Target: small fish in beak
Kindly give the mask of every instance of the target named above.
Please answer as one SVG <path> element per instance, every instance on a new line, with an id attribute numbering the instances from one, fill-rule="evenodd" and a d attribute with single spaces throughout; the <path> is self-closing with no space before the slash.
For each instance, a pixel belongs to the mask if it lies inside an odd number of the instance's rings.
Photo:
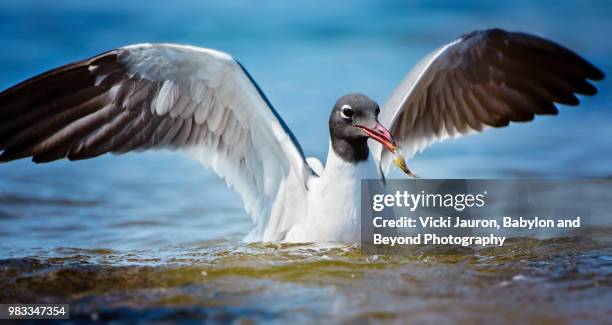
<path id="1" fill-rule="evenodd" d="M 395 153 L 394 152 L 395 156 L 393 159 L 393 163 L 407 175 L 411 177 L 416 179 L 420 178 L 419 176 L 411 172 L 409 168 L 408 168 L 406 164 L 405 159 L 398 149 Z"/>

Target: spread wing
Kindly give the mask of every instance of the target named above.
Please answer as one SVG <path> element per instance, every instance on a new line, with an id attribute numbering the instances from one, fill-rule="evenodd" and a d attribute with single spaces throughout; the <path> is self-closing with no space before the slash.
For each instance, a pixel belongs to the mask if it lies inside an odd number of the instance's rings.
<path id="1" fill-rule="evenodd" d="M 505 127 L 511 122 L 530 121 L 535 115 L 559 113 L 554 104 L 578 105 L 579 101 L 575 94 L 594 95 L 597 89 L 587 80 L 601 80 L 604 76 L 601 71 L 573 52 L 551 41 L 531 35 L 494 29 L 469 33 L 429 54 L 408 74 L 384 106 L 379 118 L 382 124 L 388 127 L 407 159 L 434 142 L 484 130 L 490 127 Z M 378 146 L 372 149 L 383 171 L 387 172 L 392 156 Z"/>
<path id="2" fill-rule="evenodd" d="M 248 239 L 255 240 L 278 240 L 292 223 L 292 218 L 298 217 L 307 179 L 311 174 L 298 143 L 251 78 L 238 62 L 224 53 L 202 48 L 165 44 L 141 44 L 121 48 L 41 74 L 0 93 L 0 162 L 27 157 L 38 163 L 65 158 L 72 160 L 91 158 L 108 152 L 121 153 L 151 149 L 166 149 L 183 151 L 210 167 L 241 195 L 247 212 L 253 217 L 256 227 Z M 291 202 L 291 213 L 286 213 L 285 202 Z"/>

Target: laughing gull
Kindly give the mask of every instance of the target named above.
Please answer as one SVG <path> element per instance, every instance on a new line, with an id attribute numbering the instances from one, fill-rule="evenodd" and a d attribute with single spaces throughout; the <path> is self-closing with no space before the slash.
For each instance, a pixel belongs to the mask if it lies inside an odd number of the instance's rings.
<path id="1" fill-rule="evenodd" d="M 211 49 L 169 44 L 141 44 L 122 47 L 85 60 L 54 69 L 9 88 L 0 94 L 0 161 L 5 162 L 26 157 L 40 163 L 66 158 L 72 160 L 92 158 L 107 153 L 165 149 L 183 152 L 211 168 L 241 195 L 246 211 L 254 221 L 255 227 L 246 240 L 305 242 L 336 241 L 349 242 L 359 240 L 359 188 L 361 179 L 385 177 L 396 144 L 407 158 L 434 142 L 495 127 L 507 126 L 511 121 L 528 121 L 540 114 L 558 114 L 555 104 L 576 105 L 580 102 L 574 94 L 593 95 L 597 90 L 588 80 L 602 80 L 603 73 L 575 53 L 546 39 L 526 34 L 493 29 L 469 33 L 435 51 L 423 59 L 405 78 L 381 110 L 376 102 L 361 94 L 348 94 L 335 103 L 329 119 L 330 143 L 325 167 L 318 159 L 305 157 L 296 139 L 246 70 L 229 55 Z"/>

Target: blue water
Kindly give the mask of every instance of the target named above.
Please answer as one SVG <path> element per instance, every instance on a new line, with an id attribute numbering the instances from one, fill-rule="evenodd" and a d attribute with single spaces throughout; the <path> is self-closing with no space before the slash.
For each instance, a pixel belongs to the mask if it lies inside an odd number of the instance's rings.
<path id="1" fill-rule="evenodd" d="M 246 67 L 299 140 L 306 154 L 324 160 L 328 143 L 327 118 L 335 99 L 348 92 L 363 92 L 382 104 L 407 72 L 424 55 L 470 30 L 494 27 L 524 31 L 548 37 L 578 52 L 610 76 L 612 72 L 612 1 L 468 1 L 460 2 L 432 1 L 160 1 L 59 1 L 0 1 L 0 88 L 5 88 L 45 70 L 123 45 L 145 42 L 173 42 L 215 48 L 232 54 Z M 26 160 L 0 165 L 0 258 L 66 259 L 63 263 L 99 263 L 107 265 L 174 263 L 178 260 L 215 264 L 207 258 L 190 260 L 194 256 L 247 255 L 239 242 L 252 226 L 237 195 L 211 172 L 179 156 L 163 152 L 100 157 L 93 160 L 36 165 Z M 566 178 L 609 178 L 612 174 L 612 78 L 596 84 L 599 95 L 583 99 L 580 108 L 561 107 L 559 116 L 538 118 L 532 122 L 437 144 L 408 162 L 412 170 L 426 178 L 506 178 L 529 177 Z M 285 308 L 278 298 L 288 299 L 286 305 L 315 309 L 317 300 L 338 304 L 337 295 L 321 289 L 329 278 L 335 286 L 333 264 L 324 264 L 325 273 L 316 273 L 305 282 L 318 284 L 299 288 L 303 300 L 293 300 L 282 290 L 297 290 L 291 285 L 297 276 L 283 273 L 279 281 L 284 284 L 242 280 L 245 288 L 259 285 L 270 289 L 277 309 Z M 596 275 L 610 275 L 609 255 L 582 251 L 577 255 Z M 447 287 L 433 286 L 411 305 L 418 312 L 421 298 L 452 295 Z M 267 248 L 242 264 L 282 259 Z M 512 281 L 512 275 L 539 268 L 530 264 L 507 273 L 511 278 L 494 278 L 487 286 Z M 421 264 L 411 265 L 434 283 L 437 273 Z M 369 263 L 353 260 L 341 276 L 356 276 L 349 270 Z M 546 282 L 539 283 L 533 297 L 545 300 Z M 253 293 L 253 300 L 237 304 L 249 310 L 263 296 Z M 561 275 L 566 256 L 558 260 L 541 262 L 559 266 Z M 456 275 L 478 271 L 459 268 L 444 272 Z M 570 310 L 562 305 L 545 305 L 555 312 Z M 601 300 L 597 293 L 590 293 L 584 303 Z M 370 291 L 369 285 L 381 286 L 364 281 L 360 295 Z M 385 282 L 390 293 L 401 283 Z M 481 300 L 479 290 L 471 293 L 474 303 Z M 471 288 L 481 288 L 483 283 L 475 280 Z M 408 305 L 400 304 L 397 310 L 406 310 Z M 514 315 L 513 307 L 504 308 Z M 497 267 L 489 264 L 476 268 Z M 261 307 L 269 313 L 278 311 Z M 389 268 L 377 264 L 372 268 Z M 497 295 L 489 291 L 489 299 Z"/>

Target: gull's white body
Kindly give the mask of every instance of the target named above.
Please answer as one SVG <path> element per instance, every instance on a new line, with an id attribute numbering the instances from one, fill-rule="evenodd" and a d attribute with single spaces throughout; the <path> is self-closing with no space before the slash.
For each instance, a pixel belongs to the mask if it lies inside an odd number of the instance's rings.
<path id="1" fill-rule="evenodd" d="M 288 232 L 285 241 L 292 242 L 326 242 L 330 241 L 349 242 L 359 241 L 360 235 L 360 185 L 362 179 L 375 179 L 379 177 L 376 164 L 371 158 L 359 163 L 349 163 L 340 158 L 332 148 L 330 143 L 326 164 L 320 177 L 312 177 L 308 183 L 308 191 L 305 217 L 298 221 Z"/>

